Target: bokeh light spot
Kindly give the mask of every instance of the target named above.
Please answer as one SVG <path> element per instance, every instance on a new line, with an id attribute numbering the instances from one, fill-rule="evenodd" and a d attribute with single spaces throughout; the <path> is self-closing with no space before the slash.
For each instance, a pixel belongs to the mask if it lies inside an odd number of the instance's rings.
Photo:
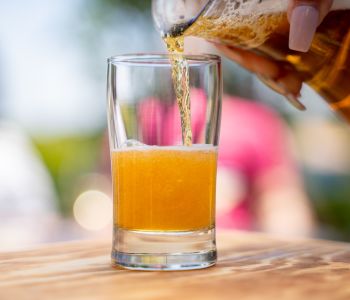
<path id="1" fill-rule="evenodd" d="M 74 217 L 77 223 L 85 229 L 88 230 L 95 231 L 100 230 L 107 226 L 111 222 L 112 216 L 112 202 L 110 198 L 104 193 L 100 191 L 96 190 L 88 190 L 79 195 L 75 201 L 73 208 Z"/>

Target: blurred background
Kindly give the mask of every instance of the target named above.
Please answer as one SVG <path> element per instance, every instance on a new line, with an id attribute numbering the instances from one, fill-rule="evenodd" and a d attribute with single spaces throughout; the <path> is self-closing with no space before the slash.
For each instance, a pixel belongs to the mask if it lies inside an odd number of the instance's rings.
<path id="1" fill-rule="evenodd" d="M 151 1 L 91 0 L 59 0 L 45 1 L 33 0 L 25 1 L 13 0 L 0 2 L 0 251 L 42 243 L 91 238 L 102 238 L 111 236 L 112 212 L 112 199 L 106 131 L 106 58 L 113 55 L 131 52 L 165 52 L 165 46 L 153 26 L 151 12 Z M 225 94 L 248 99 L 274 116 L 285 133 L 285 140 L 270 139 L 265 141 L 257 128 L 255 137 L 262 144 L 275 148 L 271 143 L 285 143 L 296 167 L 292 181 L 298 181 L 299 194 L 291 193 L 278 194 L 280 199 L 303 197 L 311 209 L 313 232 L 299 233 L 321 238 L 350 241 L 350 131 L 348 125 L 334 116 L 323 101 L 308 88 L 304 86 L 302 101 L 309 109 L 305 112 L 300 112 L 291 107 L 282 97 L 272 92 L 249 73 L 224 58 L 223 66 Z M 232 184 L 232 174 L 224 170 L 219 175 L 218 191 L 219 209 L 235 205 L 233 199 L 249 185 L 242 176 Z M 215 52 L 214 48 L 206 43 L 188 41 L 190 51 Z M 268 225 L 245 228 L 278 232 L 280 219 L 276 218 Z M 270 200 L 265 212 L 279 210 Z M 299 215 L 299 210 L 289 210 L 290 214 Z M 229 128 L 232 132 L 240 128 Z"/>

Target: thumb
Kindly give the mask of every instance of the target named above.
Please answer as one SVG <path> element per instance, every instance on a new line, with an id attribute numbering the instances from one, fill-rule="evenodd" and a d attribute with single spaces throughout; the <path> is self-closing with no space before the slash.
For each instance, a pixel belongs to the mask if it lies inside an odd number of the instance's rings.
<path id="1" fill-rule="evenodd" d="M 318 26 L 322 21 L 329 11 L 332 6 L 333 0 L 294 0 L 290 2 L 288 9 L 288 17 L 290 25 L 289 48 L 293 50 L 304 52 L 308 51 L 310 47 L 315 33 Z"/>

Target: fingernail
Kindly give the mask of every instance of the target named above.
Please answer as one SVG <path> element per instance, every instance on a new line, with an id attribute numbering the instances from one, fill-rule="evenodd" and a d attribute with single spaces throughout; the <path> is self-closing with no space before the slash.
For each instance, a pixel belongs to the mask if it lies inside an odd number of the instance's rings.
<path id="1" fill-rule="evenodd" d="M 286 98 L 289 102 L 290 103 L 296 108 L 299 110 L 303 111 L 307 109 L 306 108 L 298 99 L 295 95 L 291 94 L 288 94 L 284 96 L 286 97 Z"/>
<path id="2" fill-rule="evenodd" d="M 312 6 L 305 5 L 301 5 L 294 8 L 291 16 L 290 23 L 289 48 L 293 50 L 304 52 L 308 51 L 310 47 L 319 22 L 319 13 L 318 9 Z"/>

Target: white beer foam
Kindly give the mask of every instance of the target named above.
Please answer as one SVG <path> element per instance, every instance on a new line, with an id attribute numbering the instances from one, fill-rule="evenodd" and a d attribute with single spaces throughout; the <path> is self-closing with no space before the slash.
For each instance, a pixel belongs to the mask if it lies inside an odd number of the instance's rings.
<path id="1" fill-rule="evenodd" d="M 264 43 L 272 32 L 274 32 L 284 18 L 288 5 L 288 0 L 223 0 L 223 10 L 220 14 L 219 18 L 214 19 L 217 26 L 225 31 L 229 28 L 245 30 L 248 36 L 243 39 L 243 44 L 240 46 L 251 47 L 256 47 Z M 237 39 L 239 40 L 241 36 L 241 32 L 237 32 Z M 208 15 L 210 18 L 210 8 L 208 11 Z M 271 19 L 271 15 L 273 15 L 273 19 Z"/>
<path id="2" fill-rule="evenodd" d="M 140 145 L 136 145 L 114 149 L 113 148 L 113 152 L 135 151 L 170 151 L 168 150 L 175 151 L 206 151 L 204 152 L 211 151 L 217 151 L 218 147 L 208 144 L 194 144 L 191 146 L 176 145 L 174 146 L 151 146 L 140 143 Z"/>
<path id="3" fill-rule="evenodd" d="M 220 17 L 226 19 L 230 19 L 234 16 L 246 16 L 266 14 L 286 11 L 288 6 L 288 0 L 247 0 L 249 1 L 243 0 L 224 0 L 226 3 L 225 8 Z"/>
<path id="4" fill-rule="evenodd" d="M 226 2 L 226 6 L 221 16 L 225 19 L 230 19 L 234 15 L 239 15 L 243 16 L 252 15 L 259 15 L 269 13 L 286 12 L 288 5 L 288 0 L 223 0 Z M 334 0 L 331 10 L 337 10 L 350 8 L 350 0 Z"/>
<path id="5" fill-rule="evenodd" d="M 217 20 L 217 24 L 227 24 L 228 27 L 235 28 L 249 28 L 251 34 L 251 38 L 245 41 L 245 45 L 240 46 L 256 47 L 264 43 L 279 24 L 287 10 L 288 4 L 288 0 L 222 0 L 225 4 L 220 16 Z M 332 10 L 350 9 L 350 0 L 334 0 Z M 271 20 L 271 15 L 275 15 L 274 20 Z"/>

